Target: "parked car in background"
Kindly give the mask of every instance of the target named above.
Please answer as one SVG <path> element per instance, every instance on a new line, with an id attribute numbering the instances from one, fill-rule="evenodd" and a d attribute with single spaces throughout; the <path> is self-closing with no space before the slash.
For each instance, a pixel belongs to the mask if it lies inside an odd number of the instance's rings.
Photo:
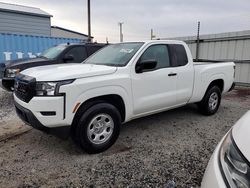
<path id="1" fill-rule="evenodd" d="M 225 188 L 223 187 L 232 188 L 250 188 L 250 145 L 249 147 L 250 139 L 250 111 L 248 111 L 235 125 L 224 137 L 220 142 L 216 148 L 210 160 L 203 178 L 202 184 L 201 188 Z"/>
<path id="2" fill-rule="evenodd" d="M 86 60 L 82 64 L 62 65 L 57 65 L 31 68 L 22 72 L 16 77 L 14 97 L 17 113 L 22 120 L 38 129 L 50 132 L 52 131 L 60 134 L 71 131 L 73 139 L 86 151 L 90 153 L 97 153 L 106 150 L 115 142 L 119 135 L 121 123 L 127 122 L 133 119 L 182 106 L 191 103 L 197 103 L 202 113 L 206 115 L 211 115 L 217 112 L 220 105 L 221 98 L 221 94 L 230 90 L 234 83 L 235 64 L 232 62 L 213 63 L 205 62 L 194 63 L 189 48 L 184 42 L 178 41 L 162 41 L 157 41 L 121 43 L 110 45 L 102 49 Z"/>
<path id="3" fill-rule="evenodd" d="M 17 73 L 18 73 L 26 69 L 33 67 L 41 66 L 58 64 L 67 63 L 80 63 L 82 62 L 88 57 L 106 45 L 107 44 L 91 43 L 85 43 L 73 44 L 67 43 L 69 44 L 63 44 L 55 46 L 46 50 L 39 56 L 35 58 L 20 59 L 16 60 L 8 61 L 0 65 L 1 68 L 0 71 L 2 71 L 2 87 L 7 90 L 9 91 L 13 91 L 14 89 L 14 79 Z"/>

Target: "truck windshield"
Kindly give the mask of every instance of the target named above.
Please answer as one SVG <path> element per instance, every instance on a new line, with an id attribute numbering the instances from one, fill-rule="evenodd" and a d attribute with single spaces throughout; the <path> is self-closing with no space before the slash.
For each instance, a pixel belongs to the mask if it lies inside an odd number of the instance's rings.
<path id="1" fill-rule="evenodd" d="M 44 51 L 40 56 L 40 57 L 44 57 L 48 59 L 54 59 L 67 47 L 65 46 L 62 45 L 58 46 L 52 47 Z"/>
<path id="2" fill-rule="evenodd" d="M 122 43 L 109 45 L 106 47 L 102 49 L 86 60 L 82 63 L 91 64 L 101 65 L 116 66 L 125 66 L 130 60 L 134 55 L 140 48 L 143 44 L 142 42 L 138 43 L 139 42 L 132 42 L 128 43 Z"/>

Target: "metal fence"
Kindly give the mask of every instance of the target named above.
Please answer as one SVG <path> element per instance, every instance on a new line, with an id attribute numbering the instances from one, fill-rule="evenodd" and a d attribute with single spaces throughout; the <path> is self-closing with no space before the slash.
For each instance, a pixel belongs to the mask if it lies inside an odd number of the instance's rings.
<path id="1" fill-rule="evenodd" d="M 236 64 L 236 83 L 250 85 L 250 30 L 246 30 L 248 31 L 232 32 L 225 33 L 206 35 L 201 35 L 199 45 L 199 53 L 198 58 L 201 59 L 222 60 L 229 61 L 234 61 Z M 196 57 L 196 50 L 197 40 L 195 35 L 190 37 L 179 37 L 173 39 L 181 40 L 185 41 L 189 46 L 193 57 Z"/>
<path id="2" fill-rule="evenodd" d="M 28 58 L 34 57 L 50 47 L 51 47 L 58 44 L 65 43 L 78 43 L 82 41 L 80 39 L 60 38 L 51 37 L 39 36 L 26 35 L 12 34 L 0 33 L 0 63 L 8 60 L 12 60 L 21 58 L 30 57 Z"/>

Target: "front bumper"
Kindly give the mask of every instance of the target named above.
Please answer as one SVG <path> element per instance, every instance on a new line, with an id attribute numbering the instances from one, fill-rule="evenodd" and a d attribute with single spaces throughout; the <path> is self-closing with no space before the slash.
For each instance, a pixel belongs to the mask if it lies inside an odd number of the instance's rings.
<path id="1" fill-rule="evenodd" d="M 64 117 L 64 105 L 63 97 L 35 97 L 28 103 L 26 103 L 22 101 L 17 97 L 16 97 L 14 93 L 15 106 L 17 114 L 25 123 L 39 130 L 56 135 L 62 138 L 65 138 L 69 136 L 71 126 L 66 123 Z"/>
<path id="2" fill-rule="evenodd" d="M 15 79 L 13 78 L 7 78 L 3 77 L 2 80 L 1 88 L 2 87 L 4 89 L 8 91 L 14 91 L 14 85 Z"/>
<path id="3" fill-rule="evenodd" d="M 209 162 L 207 167 L 202 181 L 201 188 L 226 188 L 226 184 L 225 183 L 222 175 L 221 172 L 219 161 L 219 155 L 220 149 L 222 142 L 223 141 L 221 141 L 216 148 Z M 224 140 L 224 139 L 225 138 L 221 139 Z"/>

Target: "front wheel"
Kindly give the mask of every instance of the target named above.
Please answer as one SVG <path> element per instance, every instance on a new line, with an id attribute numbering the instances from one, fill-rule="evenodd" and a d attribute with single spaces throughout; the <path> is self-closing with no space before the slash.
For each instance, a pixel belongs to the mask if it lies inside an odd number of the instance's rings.
<path id="1" fill-rule="evenodd" d="M 121 117 L 119 112 L 116 107 L 110 104 L 106 103 L 100 103 L 91 107 L 86 111 L 82 115 L 76 127 L 75 132 L 76 139 L 75 139 L 78 143 L 86 152 L 91 153 L 98 153 L 106 150 L 114 144 L 118 137 L 120 132 L 121 121 Z"/>
<path id="2" fill-rule="evenodd" d="M 220 105 L 221 99 L 221 92 L 218 86 L 214 86 L 210 88 L 209 88 L 206 93 L 201 102 L 198 103 L 198 106 L 202 114 L 207 115 L 212 115 L 216 113 L 217 112 Z"/>

